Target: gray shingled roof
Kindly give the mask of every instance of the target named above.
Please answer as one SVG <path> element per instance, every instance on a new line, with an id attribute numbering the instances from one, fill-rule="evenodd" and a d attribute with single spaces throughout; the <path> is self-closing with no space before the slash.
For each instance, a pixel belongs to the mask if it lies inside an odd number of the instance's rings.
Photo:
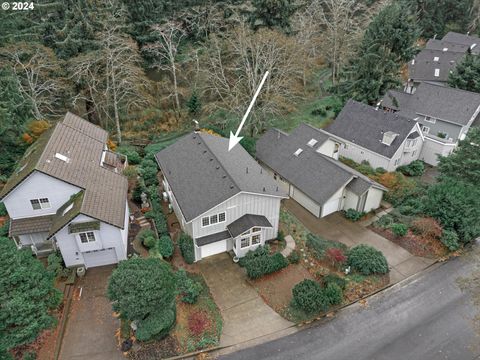
<path id="1" fill-rule="evenodd" d="M 224 240 L 232 238 L 231 237 L 230 232 L 227 230 L 224 231 L 212 234 L 198 238 L 195 239 L 197 246 L 201 246 L 205 245 Z"/>
<path id="2" fill-rule="evenodd" d="M 316 152 L 317 148 L 329 138 L 328 134 L 307 124 L 301 124 L 289 135 L 275 129 L 268 130 L 257 142 L 256 153 L 259 160 L 322 206 L 338 189 L 357 178 L 359 183 L 350 185 L 357 193 L 361 191 L 360 187 L 366 187 L 375 186 L 384 191 L 384 187 L 376 183 L 340 162 Z M 313 148 L 306 144 L 312 139 L 319 141 Z M 299 147 L 303 150 L 298 157 L 293 154 Z"/>
<path id="3" fill-rule="evenodd" d="M 425 49 L 437 50 L 455 52 L 465 53 L 468 49 L 470 45 L 461 44 L 442 40 L 438 39 L 429 39 L 426 44 Z M 446 49 L 448 50 L 443 50 Z"/>
<path id="4" fill-rule="evenodd" d="M 461 125 L 462 126 L 467 125 L 480 104 L 480 94 L 455 88 L 446 87 L 426 82 L 419 84 L 414 94 L 408 94 L 401 91 L 393 90 L 388 91 L 382 100 L 382 105 L 396 110 L 400 110 L 414 119 L 415 115 L 426 115 Z"/>
<path id="5" fill-rule="evenodd" d="M 338 137 L 356 144 L 369 150 L 382 155 L 391 159 L 415 125 L 415 122 L 410 119 L 391 112 L 386 112 L 353 100 L 349 100 L 339 114 L 334 122 L 324 130 Z M 383 132 L 391 131 L 398 134 L 390 146 L 382 143 Z"/>
<path id="6" fill-rule="evenodd" d="M 85 190 L 80 212 L 84 214 L 118 227 L 123 229 L 125 217 L 125 207 L 127 199 L 128 183 L 126 177 L 100 166 L 102 155 L 108 136 L 106 131 L 71 113 L 67 113 L 63 121 L 56 124 L 54 128 L 45 133 L 28 149 L 19 164 L 21 171 L 15 172 L 9 179 L 0 194 L 2 198 L 7 195 L 29 175 L 34 171 L 38 171 L 79 187 Z M 56 153 L 62 154 L 69 158 L 68 163 L 55 157 Z"/>
<path id="7" fill-rule="evenodd" d="M 447 42 L 464 45 L 471 46 L 476 43 L 476 45 L 472 50 L 473 53 L 478 52 L 478 48 L 480 47 L 480 39 L 476 36 L 472 35 L 468 35 L 455 32 L 448 32 L 442 39 L 442 41 Z"/>
<path id="8" fill-rule="evenodd" d="M 176 200 L 187 222 L 192 220 L 212 208 L 240 192 L 249 192 L 258 194 L 285 197 L 287 196 L 268 175 L 264 173 L 260 166 L 245 150 L 240 144 L 228 151 L 228 139 L 204 133 L 190 133 L 158 153 L 156 159 L 174 194 Z"/>
<path id="9" fill-rule="evenodd" d="M 428 49 L 424 49 L 414 57 L 413 64 L 411 60 L 408 64 L 409 78 L 416 81 L 427 81 L 446 82 L 450 73 L 463 58 L 465 53 Z M 439 69 L 439 76 L 435 76 L 435 70 Z M 439 61 L 434 61 L 434 57 L 438 57 Z"/>
<path id="10" fill-rule="evenodd" d="M 258 227 L 271 228 L 272 226 L 268 219 L 262 215 L 246 214 L 241 217 L 228 225 L 227 224 L 227 228 L 231 235 L 234 238 L 248 230 L 254 227 Z"/>
<path id="11" fill-rule="evenodd" d="M 54 215 L 49 215 L 45 216 L 41 216 L 32 218 L 10 219 L 9 236 L 13 236 L 43 232 L 48 232 L 51 226 L 53 221 Z"/>

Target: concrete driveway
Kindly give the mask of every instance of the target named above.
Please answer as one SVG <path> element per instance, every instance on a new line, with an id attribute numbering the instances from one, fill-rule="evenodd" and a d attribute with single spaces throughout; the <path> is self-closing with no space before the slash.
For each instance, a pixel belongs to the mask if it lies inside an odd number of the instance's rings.
<path id="1" fill-rule="evenodd" d="M 249 284 L 244 270 L 237 264 L 233 262 L 228 252 L 202 259 L 198 264 L 199 268 L 207 283 L 214 299 L 221 312 L 224 321 L 220 344 L 222 346 L 236 345 L 280 332 L 284 335 L 295 332 L 294 324 L 284 319 L 266 304 L 255 290 Z"/>
<path id="2" fill-rule="evenodd" d="M 403 248 L 357 223 L 352 222 L 346 219 L 341 213 L 337 212 L 320 219 L 316 217 L 292 199 L 289 199 L 284 202 L 285 207 L 311 232 L 327 239 L 341 242 L 350 247 L 360 244 L 365 244 L 370 245 L 381 251 L 385 256 L 390 267 L 390 283 L 396 283 L 426 268 L 434 262 L 433 260 L 413 255 Z"/>
<path id="3" fill-rule="evenodd" d="M 78 280 L 75 289 L 63 339 L 60 355 L 60 360 L 82 360 L 125 359 L 122 354 L 117 348 L 117 343 L 114 336 L 116 331 L 120 325 L 119 321 L 112 316 L 112 307 L 105 295 L 108 279 L 115 266 L 105 266 L 87 270 L 86 276 Z"/>

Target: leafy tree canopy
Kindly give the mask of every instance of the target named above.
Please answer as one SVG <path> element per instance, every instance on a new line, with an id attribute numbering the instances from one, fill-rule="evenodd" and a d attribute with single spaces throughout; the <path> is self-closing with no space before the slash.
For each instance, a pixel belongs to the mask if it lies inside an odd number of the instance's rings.
<path id="1" fill-rule="evenodd" d="M 277 27 L 281 29 L 288 30 L 290 27 L 290 16 L 292 16 L 295 11 L 295 7 L 292 0 L 253 0 L 254 10 L 251 16 L 252 28 L 258 28 L 264 26 L 271 27 L 269 28 Z"/>
<path id="2" fill-rule="evenodd" d="M 0 353 L 4 352 L 17 346 L 34 341 L 41 331 L 50 327 L 55 324 L 55 319 L 49 311 L 55 308 L 61 303 L 62 295 L 54 286 L 54 274 L 47 271 L 41 263 L 32 254 L 30 250 L 18 250 L 12 240 L 1 236 L 0 244 Z"/>

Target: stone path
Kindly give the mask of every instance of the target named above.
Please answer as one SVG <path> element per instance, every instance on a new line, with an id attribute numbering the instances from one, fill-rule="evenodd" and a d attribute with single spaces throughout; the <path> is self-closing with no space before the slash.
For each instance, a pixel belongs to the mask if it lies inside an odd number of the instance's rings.
<path id="1" fill-rule="evenodd" d="M 284 250 L 280 253 L 285 257 L 288 257 L 291 253 L 294 249 L 295 251 L 296 244 L 292 236 L 291 235 L 287 235 L 286 237 L 285 235 L 286 246 Z"/>
<path id="2" fill-rule="evenodd" d="M 426 258 L 414 256 L 405 249 L 359 224 L 347 220 L 342 214 L 337 212 L 320 219 L 313 215 L 292 199 L 288 199 L 284 203 L 289 212 L 293 214 L 311 232 L 327 239 L 341 242 L 350 247 L 360 244 L 366 244 L 372 246 L 381 251 L 385 256 L 388 262 L 390 269 L 390 282 L 395 283 L 423 270 L 435 262 L 434 260 Z"/>

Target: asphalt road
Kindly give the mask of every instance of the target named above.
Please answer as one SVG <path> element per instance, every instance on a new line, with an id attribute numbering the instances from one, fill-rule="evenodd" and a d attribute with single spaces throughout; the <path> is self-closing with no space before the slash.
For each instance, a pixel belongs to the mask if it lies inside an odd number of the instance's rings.
<path id="1" fill-rule="evenodd" d="M 408 283 L 400 283 L 370 298 L 365 306 L 357 304 L 342 310 L 335 318 L 277 340 L 221 357 L 223 360 L 282 359 L 371 360 L 375 359 L 402 360 L 427 360 L 450 359 L 454 360 L 475 359 L 480 358 L 480 337 L 474 332 L 472 319 L 477 315 L 480 309 L 473 307 L 471 296 L 459 289 L 457 279 L 469 276 L 478 267 L 478 261 L 457 258 L 429 270 Z"/>

